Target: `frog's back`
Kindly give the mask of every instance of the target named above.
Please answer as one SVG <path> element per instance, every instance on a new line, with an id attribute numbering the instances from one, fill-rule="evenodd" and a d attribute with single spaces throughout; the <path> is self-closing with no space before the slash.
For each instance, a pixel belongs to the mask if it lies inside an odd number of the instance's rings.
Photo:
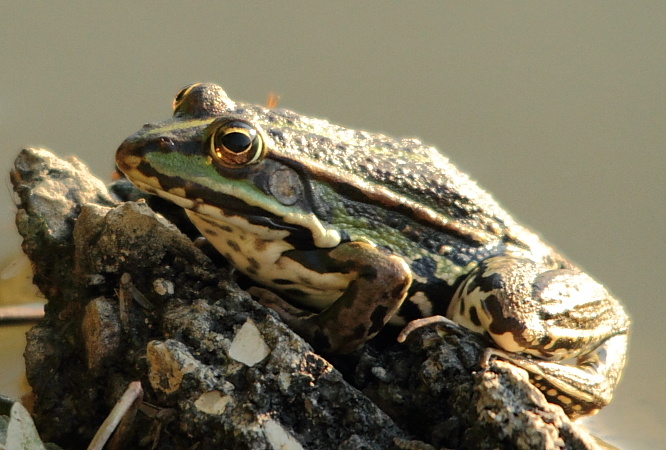
<path id="1" fill-rule="evenodd" d="M 506 238 L 515 224 L 510 215 L 503 210 L 493 198 L 433 147 L 424 145 L 416 139 L 397 140 L 384 135 L 349 129 L 281 109 L 269 110 L 251 105 L 239 105 L 239 112 L 252 121 L 259 122 L 274 143 L 275 153 L 309 166 L 307 171 L 329 183 L 336 184 L 337 189 L 358 200 L 378 203 L 404 213 L 417 221 L 453 234 L 465 235 L 472 244 L 479 245 Z"/>

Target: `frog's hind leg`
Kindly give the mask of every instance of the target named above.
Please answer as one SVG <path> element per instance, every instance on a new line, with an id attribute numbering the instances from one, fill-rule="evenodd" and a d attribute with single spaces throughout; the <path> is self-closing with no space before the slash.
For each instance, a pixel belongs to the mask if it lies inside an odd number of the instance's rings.
<path id="1" fill-rule="evenodd" d="M 594 413 L 609 402 L 624 366 L 629 320 L 621 306 L 603 287 L 585 274 L 575 269 L 561 268 L 548 270 L 531 260 L 509 256 L 496 256 L 483 261 L 464 281 L 455 294 L 447 314 L 454 321 L 472 330 L 488 335 L 503 350 L 490 350 L 488 356 L 499 356 L 527 370 L 533 383 L 543 391 L 551 402 L 561 405 L 571 418 Z M 568 359 L 575 359 L 572 365 L 562 361 Z"/>

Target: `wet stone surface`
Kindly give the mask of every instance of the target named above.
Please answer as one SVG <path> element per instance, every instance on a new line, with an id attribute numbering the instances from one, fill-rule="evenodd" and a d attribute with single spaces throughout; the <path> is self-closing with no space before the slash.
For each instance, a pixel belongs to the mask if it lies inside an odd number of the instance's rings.
<path id="1" fill-rule="evenodd" d="M 28 379 L 36 395 L 35 420 L 43 439 L 70 448 L 84 448 L 130 382 L 139 380 L 143 386 L 145 407 L 137 414 L 127 448 L 263 449 L 522 449 L 597 448 L 592 439 L 530 385 L 525 372 L 500 361 L 483 370 L 478 366 L 485 345 L 473 335 L 457 328 L 419 329 L 401 346 L 388 337 L 352 356 L 331 358 L 341 373 L 280 321 L 276 314 L 255 302 L 237 286 L 223 259 L 213 256 L 215 263 L 181 231 L 142 202 L 121 203 L 110 196 L 106 187 L 75 159 L 62 160 L 42 149 L 27 149 L 18 156 L 11 178 L 19 198 L 16 225 L 24 238 L 23 249 L 33 262 L 36 284 L 48 299 L 45 318 L 27 334 L 26 362 Z M 113 190 L 140 197 L 120 181 Z M 180 226 L 181 216 L 163 212 Z"/>

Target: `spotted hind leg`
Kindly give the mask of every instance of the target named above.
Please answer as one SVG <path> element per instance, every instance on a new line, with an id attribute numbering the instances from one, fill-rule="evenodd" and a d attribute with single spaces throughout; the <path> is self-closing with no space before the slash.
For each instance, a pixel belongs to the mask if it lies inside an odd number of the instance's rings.
<path id="1" fill-rule="evenodd" d="M 571 417 L 594 413 L 609 402 L 620 377 L 625 361 L 629 320 L 620 304 L 599 284 L 579 270 L 561 268 L 548 270 L 531 260 L 509 256 L 496 256 L 484 261 L 467 277 L 455 294 L 447 314 L 450 319 L 474 331 L 488 335 L 501 350 L 490 350 L 487 356 L 498 356 L 528 371 L 533 383 L 543 391 L 551 402 L 560 404 Z M 572 364 L 564 363 L 569 359 L 575 360 Z"/>

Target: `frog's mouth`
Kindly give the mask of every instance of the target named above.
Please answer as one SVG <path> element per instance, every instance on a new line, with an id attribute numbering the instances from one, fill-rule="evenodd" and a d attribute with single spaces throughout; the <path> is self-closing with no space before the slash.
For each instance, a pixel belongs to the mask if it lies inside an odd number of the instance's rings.
<path id="1" fill-rule="evenodd" d="M 242 218 L 250 224 L 261 226 L 274 230 L 281 230 L 297 234 L 302 227 L 288 223 L 280 216 L 259 206 L 254 206 L 235 196 L 223 192 L 219 192 L 201 184 L 176 176 L 165 174 L 157 170 L 150 164 L 143 160 L 138 160 L 134 165 L 124 164 L 121 168 L 131 182 L 141 190 L 163 198 L 184 208 L 206 216 L 210 216 L 223 221 L 228 221 L 235 217 Z"/>
<path id="2" fill-rule="evenodd" d="M 312 234 L 308 228 L 287 222 L 285 219 L 259 207 L 250 205 L 242 200 L 232 196 L 220 193 L 210 194 L 206 188 L 189 183 L 186 188 L 174 188 L 168 191 L 161 187 L 157 188 L 153 184 L 137 180 L 131 180 L 138 188 L 160 197 L 197 214 L 201 217 L 209 217 L 216 221 L 226 223 L 244 229 L 262 239 L 269 240 L 282 239 L 301 249 L 316 249 Z"/>

